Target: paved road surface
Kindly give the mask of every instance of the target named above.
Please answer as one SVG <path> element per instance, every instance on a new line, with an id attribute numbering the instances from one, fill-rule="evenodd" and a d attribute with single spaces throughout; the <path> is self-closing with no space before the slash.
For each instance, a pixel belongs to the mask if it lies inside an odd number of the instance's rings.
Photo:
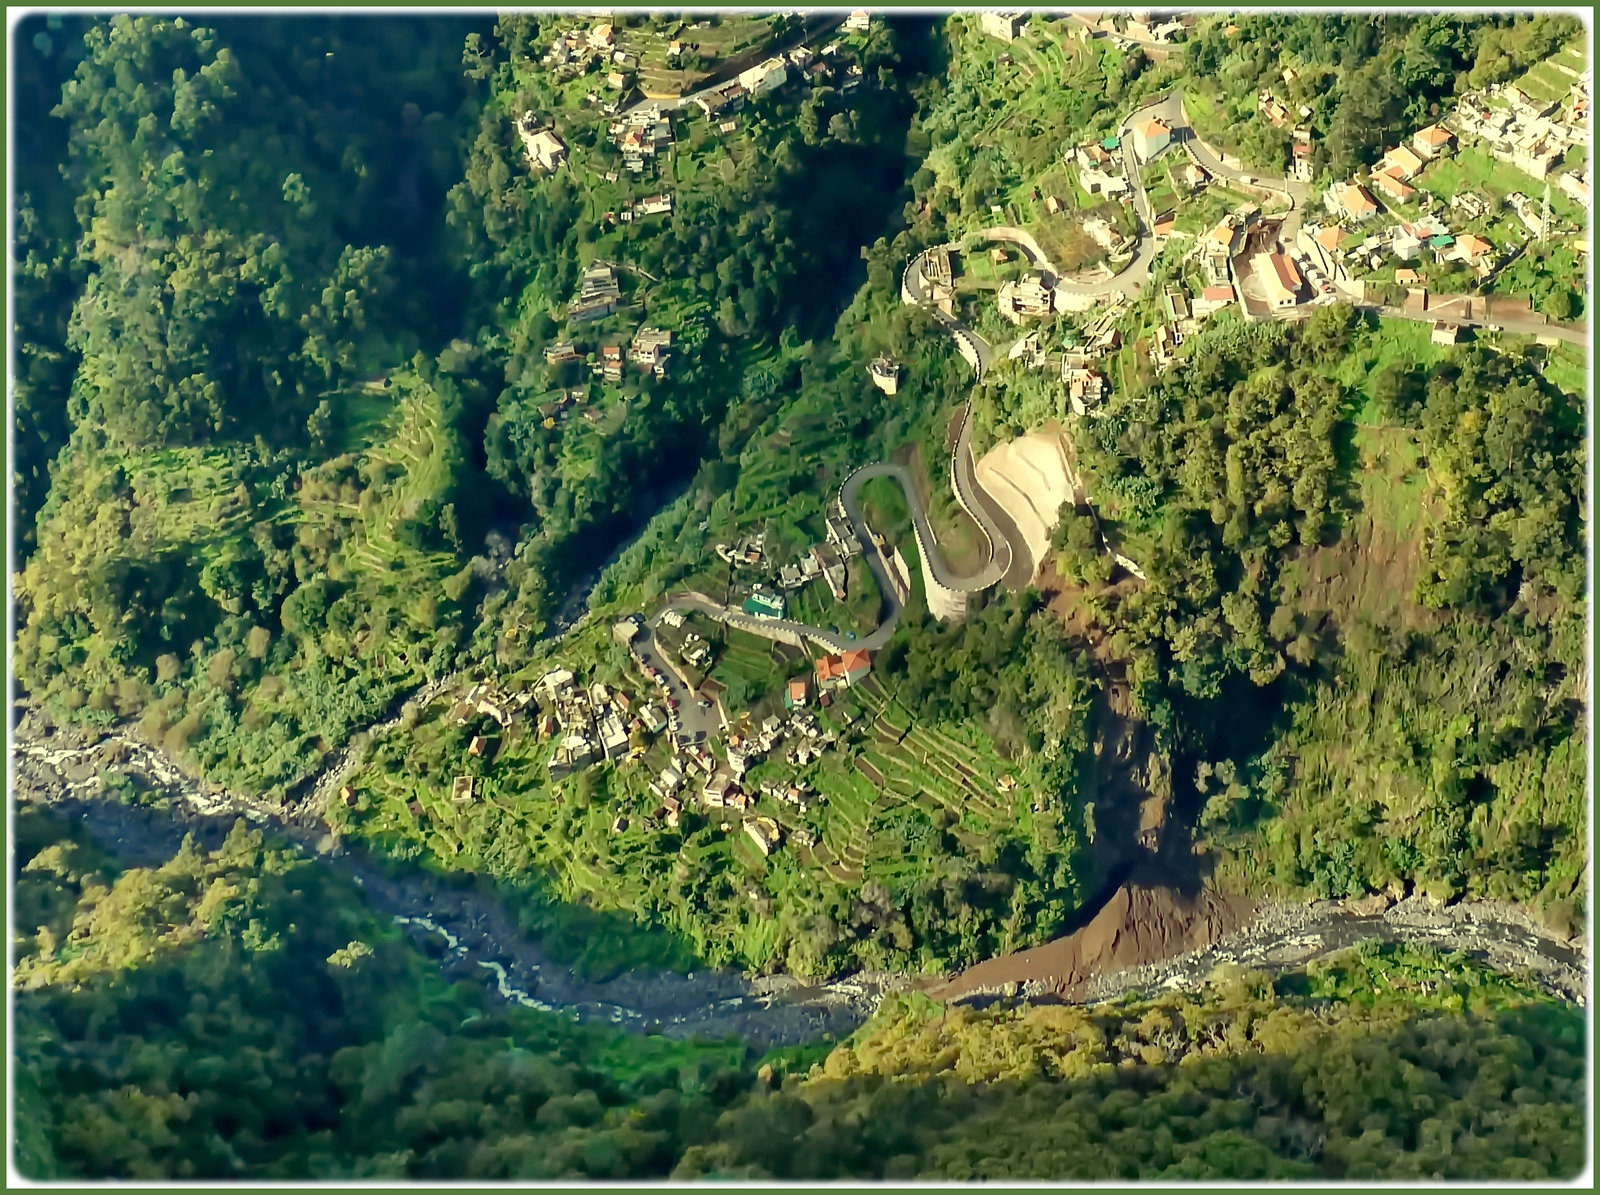
<path id="1" fill-rule="evenodd" d="M 653 632 L 664 608 L 640 632 L 631 645 L 642 662 L 658 670 L 667 683 L 663 693 L 679 702 L 677 712 L 681 732 L 704 735 L 707 739 L 721 730 L 721 721 L 714 707 L 706 708 L 700 706 L 698 697 L 690 691 L 683 677 L 656 640 Z"/>
<path id="2" fill-rule="evenodd" d="M 1589 345 L 1588 329 L 1543 323 L 1538 317 L 1524 317 L 1508 314 L 1485 317 L 1464 318 L 1453 314 L 1433 312 L 1409 313 L 1397 307 L 1374 307 L 1383 317 L 1401 319 L 1427 323 L 1440 322 L 1459 327 L 1482 329 L 1491 324 L 1509 333 L 1546 336 L 1584 348 Z"/>
<path id="3" fill-rule="evenodd" d="M 649 622 L 653 628 L 668 608 L 699 612 L 729 625 L 757 632 L 768 629 L 790 632 L 835 652 L 858 648 L 876 652 L 887 645 L 905 608 L 896 595 L 896 588 L 873 544 L 873 530 L 866 521 L 860 502 L 860 487 L 873 478 L 886 477 L 898 483 L 904 493 L 918 545 L 939 585 L 962 592 L 979 592 L 1024 571 L 1019 587 L 1031 580 L 1032 569 L 1026 561 L 1017 562 L 1006 532 L 992 520 L 993 512 L 984 504 L 974 508 L 980 528 L 990 537 L 991 555 L 983 569 L 973 576 L 961 577 L 952 572 L 942 557 L 912 472 L 903 466 L 891 463 L 874 463 L 857 468 L 840 487 L 839 500 L 858 540 L 863 544 L 863 556 L 875 577 L 883 602 L 879 625 L 871 632 L 853 639 L 825 628 L 789 620 L 761 618 L 730 609 L 701 595 L 680 595 L 669 600 Z M 970 418 L 966 418 L 953 457 L 958 482 L 976 490 L 970 443 Z M 656 662 L 660 657 L 642 636 L 635 641 L 649 662 Z M 685 716 L 685 729 L 699 728 Z M 696 707 L 695 714 L 708 714 Z"/>

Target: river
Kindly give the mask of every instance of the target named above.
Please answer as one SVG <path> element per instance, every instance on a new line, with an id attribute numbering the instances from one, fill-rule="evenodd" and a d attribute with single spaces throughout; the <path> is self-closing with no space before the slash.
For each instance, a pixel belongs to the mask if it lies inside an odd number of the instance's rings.
<path id="1" fill-rule="evenodd" d="M 599 983 L 584 977 L 527 936 L 494 895 L 417 870 L 393 875 L 363 849 L 336 841 L 318 818 L 234 797 L 188 777 L 153 749 L 120 730 L 104 733 L 54 725 L 41 711 L 22 707 L 14 733 L 13 774 L 15 798 L 78 822 L 128 866 L 156 865 L 169 859 L 187 832 L 207 847 L 218 845 L 240 815 L 280 835 L 343 872 L 361 888 L 374 911 L 398 923 L 451 979 L 491 980 L 502 998 L 586 1021 L 678 1037 L 738 1037 L 758 1048 L 792 1045 L 850 1033 L 868 1018 L 886 992 L 909 985 L 905 977 L 867 973 L 816 985 L 787 976 L 752 978 L 723 969 L 691 972 L 631 970 Z M 1092 1001 L 1128 992 L 1197 987 L 1221 961 L 1276 968 L 1301 964 L 1364 940 L 1410 941 L 1471 952 L 1498 966 L 1527 971 L 1547 990 L 1581 1002 L 1587 987 L 1586 961 L 1580 950 L 1545 936 L 1515 909 L 1489 905 L 1443 908 L 1412 900 L 1381 915 L 1362 914 L 1330 902 L 1268 908 L 1239 932 L 1204 950 L 1114 975 L 1096 976 L 1082 997 Z M 97 776 L 108 769 L 136 777 L 149 794 L 141 803 L 127 804 L 103 794 Z M 1049 996 L 1040 984 L 1010 994 Z"/>

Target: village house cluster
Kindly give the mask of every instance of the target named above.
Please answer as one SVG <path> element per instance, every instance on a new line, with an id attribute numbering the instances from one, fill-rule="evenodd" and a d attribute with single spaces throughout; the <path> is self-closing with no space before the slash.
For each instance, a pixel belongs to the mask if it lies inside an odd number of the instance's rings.
<path id="1" fill-rule="evenodd" d="M 1548 180 L 1571 146 L 1586 143 L 1591 71 L 1586 70 L 1576 77 L 1566 98 L 1554 102 L 1534 99 L 1513 85 L 1492 85 L 1483 93 L 1470 92 L 1463 96 L 1451 118 L 1460 135 L 1482 143 L 1491 155 L 1540 181 Z"/>
<path id="2" fill-rule="evenodd" d="M 731 119 L 747 102 L 778 91 L 795 79 L 802 79 L 813 87 L 834 83 L 842 67 L 841 89 L 847 91 L 859 86 L 865 76 L 859 63 L 843 62 L 842 46 L 832 42 L 818 52 L 802 46 L 766 60 L 739 73 L 735 79 L 723 85 L 695 94 L 692 102 L 708 120 L 720 121 L 717 127 L 720 133 L 732 132 L 737 126 Z M 865 26 L 858 30 L 848 20 L 844 27 L 846 32 L 864 31 Z"/>
<path id="3" fill-rule="evenodd" d="M 662 113 L 659 105 L 649 104 L 630 111 L 608 126 L 607 140 L 620 151 L 625 169 L 631 174 L 641 176 L 655 167 L 658 154 L 672 147 L 674 136 L 670 119 Z"/>
<path id="4" fill-rule="evenodd" d="M 607 88 L 616 93 L 615 97 L 604 102 L 605 115 L 613 115 L 636 97 L 635 79 L 640 65 L 638 56 L 619 45 L 615 26 L 608 21 L 590 28 L 573 27 L 558 33 L 541 58 L 539 63 L 551 72 L 559 83 L 586 75 L 604 73 Z M 599 95 L 592 93 L 585 98 L 590 102 L 600 102 Z"/>
<path id="5" fill-rule="evenodd" d="M 749 771 L 770 757 L 780 757 L 793 769 L 804 768 L 841 743 L 839 732 L 821 724 L 811 708 L 813 701 L 826 705 L 840 688 L 859 683 L 871 674 L 870 654 L 861 649 L 821 658 L 815 663 L 816 697 L 808 677 L 793 678 L 784 686 L 783 711 L 770 714 L 756 724 L 749 713 L 736 719 L 725 739 L 720 759 L 711 742 L 674 734 L 671 760 L 649 779 L 647 790 L 659 804 L 648 819 L 652 824 L 679 825 L 685 800 L 693 796 L 703 810 L 734 811 L 742 816 L 741 830 L 764 856 L 781 844 L 784 831 L 776 819 L 754 811 L 759 799 L 789 807 L 802 816 L 823 799 L 803 779 L 766 777 L 757 785 L 749 784 Z M 636 617 L 615 625 L 617 639 L 631 643 L 641 624 Z M 680 630 L 686 625 L 681 612 L 668 609 L 660 621 Z M 705 642 L 691 631 L 683 638 L 686 658 Z M 797 828 L 793 835 L 797 843 L 807 847 L 816 841 L 810 830 Z M 838 717 L 847 728 L 856 720 L 848 710 L 840 709 Z M 652 671 L 635 652 L 635 659 L 647 673 Z"/>
<path id="6" fill-rule="evenodd" d="M 1330 186 L 1323 199 L 1331 221 L 1302 225 L 1296 247 L 1331 279 L 1342 282 L 1395 264 L 1395 283 L 1416 289 L 1423 280 L 1415 266 L 1428 259 L 1437 264 L 1459 263 L 1485 279 L 1497 270 L 1506 256 L 1488 239 L 1462 228 L 1494 216 L 1502 203 L 1490 193 L 1459 189 L 1446 202 L 1416 182 L 1431 163 L 1456 152 L 1459 140 L 1482 146 L 1496 159 L 1549 186 L 1553 172 L 1571 146 L 1586 136 L 1590 76 L 1588 70 L 1577 76 L 1568 95 L 1563 101 L 1535 102 L 1514 86 L 1493 85 L 1484 93 L 1468 93 L 1445 119 L 1417 130 L 1405 143 L 1389 148 L 1364 181 L 1352 178 Z M 1529 239 L 1545 238 L 1555 230 L 1547 203 L 1517 190 L 1503 201 Z M 1586 206 L 1590 203 L 1587 172 L 1575 169 L 1552 180 L 1563 193 Z M 1362 236 L 1358 231 L 1363 225 L 1380 224 L 1387 207 L 1396 220 Z M 1407 219 L 1398 209 L 1420 208 L 1421 218 Z"/>
<path id="7" fill-rule="evenodd" d="M 1013 344 L 1007 359 L 1020 361 L 1028 370 L 1058 370 L 1061 382 L 1066 386 L 1072 411 L 1079 416 L 1098 414 L 1109 394 L 1109 382 L 1095 367 L 1099 359 L 1121 347 L 1121 334 L 1116 325 L 1126 309 L 1124 302 L 1118 301 L 1097 308 L 1080 331 L 1069 327 L 1060 329 L 1061 351 L 1057 353 L 1044 350 L 1039 332 L 1030 333 Z"/>
<path id="8" fill-rule="evenodd" d="M 547 767 L 553 781 L 582 768 L 642 755 L 645 748 L 643 736 L 661 733 L 669 724 L 662 706 L 632 696 L 620 689 L 613 689 L 598 681 L 582 687 L 570 669 L 558 667 L 541 676 L 537 686 L 544 696 L 539 726 L 540 738 L 556 737 L 557 744 Z"/>
<path id="9" fill-rule="evenodd" d="M 1119 199 L 1132 196 L 1131 182 L 1126 175 L 1120 151 L 1120 139 L 1114 135 L 1082 146 L 1072 151 L 1071 158 L 1077 163 L 1079 183 L 1090 196 L 1102 196 Z"/>
<path id="10" fill-rule="evenodd" d="M 712 547 L 717 556 L 736 568 L 767 571 L 770 582 L 783 591 L 794 591 L 817 579 L 822 579 L 836 599 L 842 602 L 847 598 L 847 561 L 863 551 L 863 546 L 844 514 L 834 511 L 825 516 L 826 537 L 823 543 L 812 545 L 801 551 L 795 562 L 782 564 L 773 575 L 765 551 L 765 531 L 747 535 L 735 544 L 717 543 Z M 741 607 L 754 617 L 779 618 L 784 617 L 785 601 L 783 595 L 756 581 Z"/>

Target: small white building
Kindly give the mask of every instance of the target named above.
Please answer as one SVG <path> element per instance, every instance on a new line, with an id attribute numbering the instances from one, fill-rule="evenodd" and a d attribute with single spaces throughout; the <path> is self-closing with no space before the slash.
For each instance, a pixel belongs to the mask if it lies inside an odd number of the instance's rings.
<path id="1" fill-rule="evenodd" d="M 869 375 L 874 384 L 882 391 L 891 396 L 897 394 L 899 367 L 886 356 L 878 356 L 869 365 Z"/>
<path id="2" fill-rule="evenodd" d="M 1159 120 L 1151 119 L 1140 123 L 1132 129 L 1133 148 L 1140 164 L 1148 162 L 1165 150 L 1171 144 L 1171 130 Z"/>
<path id="3" fill-rule="evenodd" d="M 519 136 L 530 164 L 540 170 L 553 171 L 566 161 L 567 148 L 553 129 L 541 128 L 534 113 L 530 110 L 524 113 L 517 126 Z"/>
<path id="4" fill-rule="evenodd" d="M 753 97 L 768 93 L 784 85 L 788 78 L 787 67 L 783 59 L 775 57 L 763 62 L 740 73 L 737 80 L 749 96 Z"/>
<path id="5" fill-rule="evenodd" d="M 1013 42 L 1021 33 L 1028 20 L 1027 13 L 1015 11 L 998 12 L 994 11 L 985 11 L 980 14 L 980 28 L 983 33 L 997 38 L 1007 43 Z"/>

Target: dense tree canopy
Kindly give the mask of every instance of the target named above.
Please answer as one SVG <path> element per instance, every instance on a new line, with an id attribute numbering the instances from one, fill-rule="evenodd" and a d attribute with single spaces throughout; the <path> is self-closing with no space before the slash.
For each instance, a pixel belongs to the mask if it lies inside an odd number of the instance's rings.
<path id="1" fill-rule="evenodd" d="M 578 1026 L 552 1015 L 486 1004 L 482 988 L 439 981 L 426 958 L 375 922 L 322 865 L 280 850 L 240 824 L 214 852 L 188 841 L 159 867 L 124 869 L 52 820 L 30 810 L 17 821 L 14 982 L 18 1166 L 30 1179 L 236 1179 L 955 1178 L 1185 1178 L 1568 1177 L 1583 1163 L 1584 1024 L 1579 1012 L 1486 975 L 1461 958 L 1404 950 L 1353 955 L 1272 981 L 1255 972 L 1218 976 L 1206 991 L 1089 1009 L 1042 1006 L 981 1013 L 895 997 L 861 1035 L 807 1070 L 806 1050 L 753 1060 L 737 1045 L 695 1045 Z"/>

